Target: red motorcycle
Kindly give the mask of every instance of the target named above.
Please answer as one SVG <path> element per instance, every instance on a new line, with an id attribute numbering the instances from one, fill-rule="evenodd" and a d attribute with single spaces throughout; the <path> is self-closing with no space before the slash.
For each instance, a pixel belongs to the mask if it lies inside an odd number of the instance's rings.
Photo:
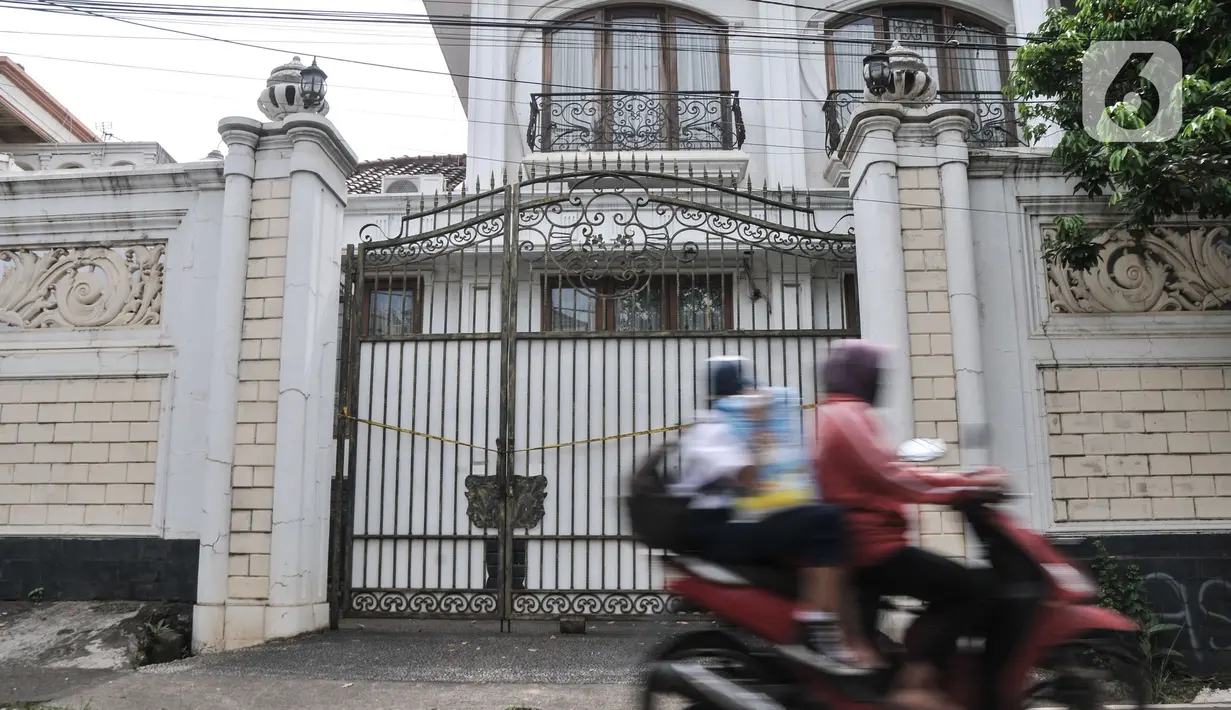
<path id="1" fill-rule="evenodd" d="M 964 710 L 1020 710 L 1033 704 L 1093 710 L 1102 706 L 1101 680 L 1118 666 L 1129 667 L 1138 706 L 1145 705 L 1144 663 L 1135 639 L 1138 627 L 1131 619 L 1096 605 L 1097 585 L 1044 538 L 993 505 L 999 501 L 987 496 L 957 506 L 985 547 L 985 556 L 999 592 L 982 609 L 965 619 L 958 651 L 941 670 L 941 686 Z M 799 587 L 796 570 L 790 568 L 721 566 L 689 555 L 687 550 L 668 551 L 663 558 L 673 576 L 666 589 L 691 604 L 708 610 L 730 627 L 696 631 L 675 637 L 656 650 L 650 660 L 642 707 L 651 710 L 662 693 L 685 697 L 690 710 L 786 710 L 792 708 L 862 710 L 882 705 L 907 647 L 930 618 L 917 617 L 898 644 L 882 633 L 875 636 L 889 667 L 870 675 L 835 677 L 814 666 L 796 644 L 797 629 L 792 616 Z M 628 505 L 634 533 L 652 547 L 671 547 L 662 543 L 680 531 L 667 529 L 662 522 L 680 503 L 667 500 L 667 451 L 658 452 L 635 473 Z M 899 454 L 914 462 L 933 460 L 945 452 L 942 443 L 918 439 L 904 445 Z M 881 603 L 881 609 L 904 609 Z"/>

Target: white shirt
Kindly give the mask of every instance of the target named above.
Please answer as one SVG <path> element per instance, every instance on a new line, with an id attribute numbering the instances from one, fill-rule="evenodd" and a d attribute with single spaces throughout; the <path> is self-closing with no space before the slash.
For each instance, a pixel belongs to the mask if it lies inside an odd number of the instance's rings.
<path id="1" fill-rule="evenodd" d="M 684 430 L 679 441 L 680 461 L 679 480 L 671 486 L 671 493 L 676 496 L 693 498 L 690 507 L 702 509 L 716 509 L 729 508 L 734 504 L 731 493 L 701 493 L 700 489 L 712 483 L 728 480 L 733 483 L 740 470 L 754 464 L 752 454 L 718 413 L 711 411 L 698 412 L 696 422 Z"/>

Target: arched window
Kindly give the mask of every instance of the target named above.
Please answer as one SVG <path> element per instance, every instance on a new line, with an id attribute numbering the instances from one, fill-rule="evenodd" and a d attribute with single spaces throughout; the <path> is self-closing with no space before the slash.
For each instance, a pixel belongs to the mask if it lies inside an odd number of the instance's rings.
<path id="1" fill-rule="evenodd" d="M 1007 76 L 1007 52 L 986 45 L 1005 47 L 1002 31 L 975 17 L 947 7 L 920 5 L 891 5 L 860 10 L 855 14 L 838 17 L 827 29 L 827 35 L 845 41 L 828 43 L 827 51 L 830 89 L 838 91 L 862 91 L 864 84 L 862 73 L 863 58 L 874 51 L 886 49 L 895 39 L 919 53 L 932 69 L 941 93 L 989 92 L 1000 94 Z M 952 47 L 938 47 L 936 43 L 955 43 Z"/>
<path id="2" fill-rule="evenodd" d="M 592 10 L 573 16 L 545 34 L 545 91 L 557 93 L 594 91 L 677 92 L 722 91 L 728 89 L 727 41 L 725 27 L 704 17 L 673 8 L 648 6 L 615 6 Z"/>
<path id="3" fill-rule="evenodd" d="M 736 95 L 730 91 L 726 26 L 699 15 L 664 6 L 620 5 L 593 9 L 568 18 L 544 32 L 544 70 L 543 93 L 535 96 L 528 138 L 533 149 L 547 151 L 682 149 L 726 149 L 738 147 L 743 134 Z"/>

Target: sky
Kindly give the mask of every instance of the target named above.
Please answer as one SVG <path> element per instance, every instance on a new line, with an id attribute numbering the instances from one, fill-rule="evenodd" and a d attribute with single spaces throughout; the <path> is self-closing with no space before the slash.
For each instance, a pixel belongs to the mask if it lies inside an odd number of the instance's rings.
<path id="1" fill-rule="evenodd" d="M 448 71 L 431 27 L 270 21 L 134 19 L 147 24 L 273 47 L 280 51 L 265 51 L 153 30 L 98 17 L 79 17 L 0 7 L 0 55 L 8 55 L 84 123 L 101 134 L 96 124 L 109 123 L 115 141 L 157 141 L 179 162 L 197 161 L 221 145 L 216 126 L 221 118 L 237 115 L 263 119 L 255 103 L 272 69 L 299 54 L 307 65 L 316 54 L 443 72 Z M 362 160 L 399 156 L 466 152 L 466 121 L 449 76 L 378 68 L 320 59 L 320 65 L 328 75 L 329 117 Z M 420 0 L 212 0 L 193 4 L 309 10 L 347 10 L 425 14 Z"/>

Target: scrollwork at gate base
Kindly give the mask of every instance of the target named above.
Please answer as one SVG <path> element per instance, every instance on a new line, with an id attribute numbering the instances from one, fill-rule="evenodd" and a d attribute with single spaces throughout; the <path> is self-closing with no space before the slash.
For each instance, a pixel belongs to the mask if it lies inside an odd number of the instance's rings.
<path id="1" fill-rule="evenodd" d="M 681 597 L 665 592 L 652 590 L 630 591 L 535 590 L 515 592 L 512 597 L 511 617 L 528 620 L 554 620 L 564 617 L 577 616 L 592 620 L 669 618 L 690 614 Z M 499 594 L 494 590 L 459 590 L 453 591 L 358 589 L 352 591 L 350 608 L 346 615 L 356 618 L 416 618 L 499 619 Z"/>
<path id="2" fill-rule="evenodd" d="M 686 614 L 683 598 L 662 591 L 614 591 L 535 590 L 515 593 L 512 599 L 513 614 L 518 618 L 533 619 L 557 619 L 562 617 L 575 616 L 601 620 L 607 618 L 652 618 Z"/>
<path id="3" fill-rule="evenodd" d="M 487 618 L 500 619 L 498 595 L 494 590 L 412 590 L 356 589 L 351 592 L 349 616 L 364 618 L 434 618 L 451 617 L 473 619 Z"/>

